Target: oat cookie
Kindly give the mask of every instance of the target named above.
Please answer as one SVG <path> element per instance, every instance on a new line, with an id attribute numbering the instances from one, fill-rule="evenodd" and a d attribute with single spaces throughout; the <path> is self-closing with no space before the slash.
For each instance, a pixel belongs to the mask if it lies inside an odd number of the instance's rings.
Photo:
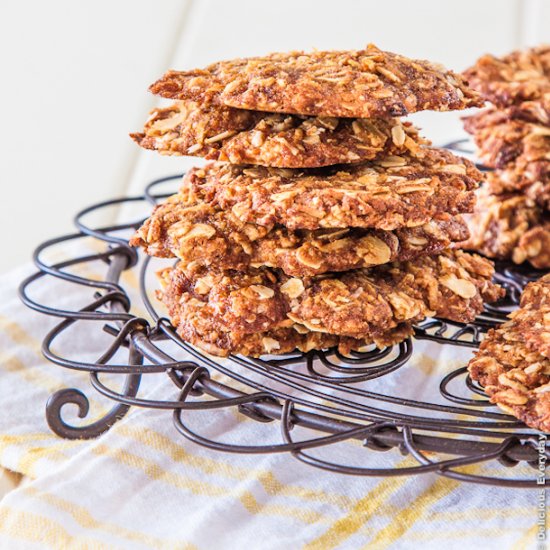
<path id="1" fill-rule="evenodd" d="M 235 164 L 250 164 L 275 167 L 308 168 L 365 161 L 382 154 L 421 153 L 420 146 L 429 142 L 420 137 L 416 128 L 410 123 L 400 121 L 391 117 L 382 119 L 340 119 L 332 117 L 304 117 L 237 109 L 220 105 L 209 106 L 193 101 L 182 101 L 170 106 L 153 110 L 142 133 L 131 134 L 132 138 L 144 148 L 156 150 L 161 154 L 201 156 L 213 160 L 226 161 Z"/>
<path id="2" fill-rule="evenodd" d="M 512 257 L 515 263 L 522 263 L 528 260 L 536 269 L 550 269 L 550 220 L 540 224 L 525 232 L 520 239 Z"/>
<path id="3" fill-rule="evenodd" d="M 539 100 L 550 92 L 550 44 L 525 50 L 518 50 L 500 58 L 490 55 L 485 55 L 480 58 L 473 67 L 466 70 L 463 74 L 471 86 L 480 92 L 485 98 L 499 106 L 506 106 L 524 101 Z"/>
<path id="4" fill-rule="evenodd" d="M 465 130 L 472 134 L 478 149 L 478 156 L 486 166 L 500 169 L 505 168 L 511 163 L 515 163 L 518 169 L 524 170 L 528 163 L 539 161 L 547 161 L 550 165 L 550 126 L 508 118 L 506 114 L 494 108 L 490 108 L 466 119 L 464 125 Z"/>
<path id="5" fill-rule="evenodd" d="M 479 111 L 473 115 L 463 117 L 467 131 L 474 133 L 476 129 L 491 125 L 513 120 L 520 121 L 547 126 L 550 124 L 550 91 L 543 94 L 539 99 L 528 101 L 523 101 L 507 106 L 498 106 L 491 105 Z"/>
<path id="6" fill-rule="evenodd" d="M 492 107 L 464 120 L 464 128 L 471 133 L 478 148 L 478 155 L 485 165 L 496 169 L 486 175 L 488 187 L 493 194 L 505 194 L 520 191 L 546 209 L 550 208 L 550 127 L 539 122 L 535 123 L 512 117 L 509 109 L 500 110 Z"/>
<path id="7" fill-rule="evenodd" d="M 518 163 L 512 163 L 507 168 L 487 173 L 486 179 L 488 187 L 493 194 L 503 194 L 520 192 L 533 201 L 544 210 L 550 210 L 550 161 L 535 161 L 527 163 L 523 166 Z"/>
<path id="8" fill-rule="evenodd" d="M 268 354 L 274 355 L 288 353 L 296 350 L 307 352 L 313 349 L 323 349 L 338 347 L 340 352 L 346 354 L 352 351 L 373 343 L 381 347 L 397 344 L 413 334 L 411 324 L 404 323 L 385 333 L 377 335 L 376 342 L 346 337 L 342 337 L 316 331 L 310 331 L 303 326 L 290 321 L 282 326 L 263 332 L 246 333 L 228 329 L 224 324 L 217 321 L 219 313 L 209 304 L 194 298 L 184 291 L 184 287 L 177 284 L 173 272 L 175 268 L 167 268 L 158 273 L 165 290 L 158 292 L 158 297 L 167 307 L 172 323 L 181 337 L 192 344 L 213 355 L 226 356 L 230 353 L 256 357 Z"/>
<path id="9" fill-rule="evenodd" d="M 540 352 L 545 357 L 550 358 L 550 275 L 546 275 L 527 285 L 522 294 L 520 302 L 520 308 L 512 313 L 510 315 L 518 332 L 525 334 L 525 341 L 529 349 Z"/>
<path id="10" fill-rule="evenodd" d="M 327 168 L 307 172 L 228 165 L 224 163 L 212 163 L 202 168 L 194 168 L 184 177 L 183 187 L 203 200 L 217 204 L 223 209 L 230 209 L 239 220 L 269 226 L 279 224 L 291 229 L 303 229 L 369 227 L 390 230 L 405 226 L 410 227 L 423 225 L 435 218 L 473 211 L 474 191 L 483 175 L 470 162 L 443 150 L 427 149 L 422 158 L 407 156 L 390 156 L 359 165 Z"/>
<path id="11" fill-rule="evenodd" d="M 223 210 L 212 204 L 192 200 L 184 192 L 174 195 L 158 206 L 130 241 L 131 246 L 142 246 L 148 255 L 163 257 L 176 257 L 187 263 L 192 261 L 213 270 L 231 269 L 245 271 L 250 267 L 268 266 L 282 269 L 289 276 L 312 276 L 331 271 L 336 272 L 378 265 L 398 260 L 409 260 L 421 255 L 438 253 L 454 242 L 463 241 L 468 238 L 467 226 L 461 217 L 430 221 L 425 225 L 413 228 L 402 228 L 392 231 L 359 228 L 306 230 L 291 231 L 282 226 L 268 227 L 242 222 L 229 210 Z"/>
<path id="12" fill-rule="evenodd" d="M 470 238 L 465 242 L 459 243 L 458 247 L 479 252 L 491 258 L 500 259 L 510 259 L 519 264 L 528 261 L 536 268 L 550 268 L 550 218 L 533 200 L 521 193 L 511 193 L 500 195 L 494 195 L 486 185 L 477 191 L 477 202 L 474 214 L 463 216 L 470 230 Z"/>
<path id="13" fill-rule="evenodd" d="M 550 432 L 550 276 L 548 275 L 528 285 L 523 293 L 519 309 L 512 313 L 509 320 L 498 328 L 489 331 L 479 350 L 469 364 L 468 369 L 471 377 L 482 385 L 492 401 L 506 412 L 515 416 L 531 427 L 546 432 Z"/>
<path id="14" fill-rule="evenodd" d="M 494 267 L 488 260 L 460 251 L 448 251 L 438 256 L 419 258 L 415 261 L 387 264 L 371 270 L 366 269 L 306 278 L 285 276 L 281 271 L 267 268 L 249 270 L 245 272 L 229 271 L 215 273 L 191 263 L 186 265 L 180 262 L 170 274 L 168 283 L 164 291 L 169 300 L 178 300 L 183 308 L 188 302 L 195 306 L 208 305 L 211 320 L 228 331 L 247 334 L 268 331 L 297 324 L 311 331 L 351 337 L 372 342 L 404 323 L 418 322 L 427 316 L 436 315 L 458 321 L 469 322 L 482 310 L 483 301 L 493 301 L 501 297 L 503 289 L 491 282 Z"/>
<path id="15" fill-rule="evenodd" d="M 462 77 L 436 64 L 421 60 L 413 60 L 397 54 L 382 51 L 372 44 L 363 51 L 326 51 L 275 53 L 265 56 L 218 62 L 203 69 L 188 71 L 169 71 L 149 88 L 153 93 L 169 98 L 183 100 L 208 101 L 242 109 L 307 115 L 358 118 L 371 118 L 383 116 L 400 116 L 426 109 L 442 111 L 478 106 L 482 104 L 478 94 L 469 88 Z"/>

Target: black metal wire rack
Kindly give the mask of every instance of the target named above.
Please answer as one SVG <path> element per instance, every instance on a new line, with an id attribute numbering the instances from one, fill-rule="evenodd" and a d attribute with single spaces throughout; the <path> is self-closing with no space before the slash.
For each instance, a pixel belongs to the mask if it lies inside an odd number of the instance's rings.
<path id="1" fill-rule="evenodd" d="M 539 434 L 491 405 L 480 387 L 469 379 L 465 365 L 444 374 L 427 376 L 433 386 L 429 399 L 414 399 L 395 389 L 396 385 L 373 385 L 381 379 L 407 379 L 405 371 L 410 365 L 414 350 L 428 342 L 432 351 L 440 345 L 453 350 L 475 349 L 488 329 L 502 321 L 517 303 L 524 284 L 541 276 L 539 271 L 499 263 L 496 278 L 508 291 L 504 300 L 487 308 L 474 323 L 466 324 L 430 319 L 415 328 L 415 337 L 393 347 L 382 349 L 371 347 L 344 357 L 335 349 L 254 359 L 234 355 L 225 360 L 208 356 L 179 338 L 168 320 L 158 310 L 148 280 L 154 262 L 127 245 L 127 238 L 142 220 L 96 228 L 85 222 L 89 215 L 110 207 L 136 203 L 153 204 L 168 194 L 158 191 L 166 184 L 176 185 L 180 175 L 157 180 L 148 185 L 143 196 L 115 199 L 96 204 L 78 213 L 75 222 L 78 232 L 42 243 L 33 255 L 38 271 L 21 283 L 20 294 L 24 303 L 36 311 L 62 319 L 44 338 L 42 351 L 48 360 L 62 367 L 87 372 L 92 388 L 115 403 L 104 417 L 85 426 L 72 426 L 63 419 L 62 411 L 67 404 L 77 405 L 80 418 L 88 416 L 90 405 L 87 395 L 75 388 L 64 388 L 51 395 L 46 406 L 46 418 L 52 431 L 64 438 L 94 438 L 107 430 L 133 406 L 171 411 L 175 428 L 183 437 L 214 450 L 237 453 L 285 453 L 315 468 L 357 476 L 400 476 L 433 472 L 439 475 L 468 482 L 509 487 L 537 488 L 536 473 L 540 456 Z M 188 411 L 212 413 L 231 407 L 256 421 L 277 426 L 279 443 L 246 444 L 209 439 L 188 421 Z M 112 337 L 94 362 L 83 362 L 63 355 L 60 338 L 73 324 L 89 321 Z M 90 289 L 90 302 L 80 310 L 70 311 L 39 303 L 31 297 L 33 285 L 47 284 L 50 277 Z M 54 246 L 64 246 L 91 237 L 101 244 L 104 250 L 51 264 L 44 260 L 45 253 Z M 167 377 L 179 392 L 178 399 L 152 400 L 139 393 L 142 376 Z M 365 461 L 362 465 L 346 464 L 333 458 L 330 451 L 335 445 L 354 440 L 364 443 Z M 135 316 L 121 276 L 126 270 L 137 273 L 140 283 L 140 297 L 147 310 L 149 318 Z M 105 278 L 100 281 L 73 273 L 75 267 L 99 261 L 105 265 Z M 364 466 L 373 451 L 386 451 L 384 468 Z M 102 379 L 107 374 L 122 378 L 122 390 L 115 390 Z M 474 474 L 463 471 L 467 465 L 490 465 L 489 473 Z M 414 466 L 397 467 L 401 453 L 414 458 Z M 550 459 L 550 446 L 543 451 Z M 516 466 L 512 477 L 508 466 Z M 309 435 L 297 438 L 296 431 Z M 122 351 L 126 360 L 119 362 Z"/>

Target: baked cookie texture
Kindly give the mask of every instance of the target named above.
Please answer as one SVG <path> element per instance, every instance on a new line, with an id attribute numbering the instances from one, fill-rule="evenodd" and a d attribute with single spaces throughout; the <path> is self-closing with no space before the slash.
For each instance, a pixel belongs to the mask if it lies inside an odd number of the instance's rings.
<path id="1" fill-rule="evenodd" d="M 157 207 L 130 241 L 131 246 L 141 246 L 148 255 L 169 258 L 178 258 L 185 263 L 193 262 L 213 270 L 232 270 L 245 271 L 251 267 L 269 266 L 280 269 L 286 274 L 292 276 L 309 276 L 375 266 L 390 262 L 410 260 L 419 256 L 443 251 L 453 243 L 463 241 L 469 237 L 467 225 L 460 216 L 431 221 L 422 226 L 396 229 L 392 231 L 357 228 L 302 230 L 293 231 L 281 226 L 264 226 L 241 221 L 231 210 L 197 200 L 183 190 Z"/>
<path id="2" fill-rule="evenodd" d="M 503 295 L 502 289 L 490 281 L 494 272 L 491 261 L 460 251 L 447 251 L 439 256 L 420 258 L 410 262 L 392 263 L 370 270 L 354 270 L 339 274 L 330 274 L 314 277 L 289 277 L 279 270 L 266 268 L 237 272 L 233 271 L 213 272 L 193 264 L 178 263 L 176 267 L 160 273 L 165 285 L 162 298 L 169 309 L 178 306 L 180 314 L 179 327 L 182 318 L 193 318 L 182 312 L 188 303 L 195 307 L 201 303 L 207 306 L 212 323 L 228 332 L 251 334 L 297 325 L 311 331 L 349 337 L 369 342 L 379 342 L 386 339 L 389 331 L 433 315 L 468 323 L 482 310 L 484 300 L 493 302 Z"/>
<path id="3" fill-rule="evenodd" d="M 169 71 L 149 88 L 154 93 L 171 99 L 201 101 L 244 109 L 302 115 L 356 118 L 395 117 L 427 109 L 445 111 L 483 105 L 479 95 L 468 87 L 463 77 L 428 61 L 410 59 L 400 55 L 383 51 L 371 44 L 363 50 L 351 51 L 326 51 L 275 53 L 265 56 L 218 62 L 205 68 L 188 71 Z"/>
<path id="4" fill-rule="evenodd" d="M 188 155 L 237 164 L 248 164 L 288 168 L 312 168 L 338 164 L 356 163 L 372 159 L 382 154 L 387 155 L 405 153 L 420 154 L 422 145 L 430 144 L 427 140 L 419 136 L 418 131 L 412 124 L 392 117 L 371 119 L 364 119 L 325 117 L 308 117 L 278 113 L 278 114 L 232 108 L 221 105 L 205 105 L 205 101 L 180 101 L 170 106 L 153 110 L 142 132 L 130 135 L 140 146 L 168 155 Z"/>
<path id="5" fill-rule="evenodd" d="M 550 433 L 550 274 L 536 281 L 528 284 L 522 295 L 519 309 L 510 314 L 510 320 L 496 329 L 491 329 L 473 359 L 469 362 L 468 370 L 472 379 L 480 383 L 493 402 L 506 412 L 518 418 L 530 427 Z"/>
<path id="6" fill-rule="evenodd" d="M 474 136 L 474 140 L 478 148 L 478 155 L 485 165 L 494 168 L 504 168 L 512 162 L 524 169 L 528 163 L 536 161 L 546 161 L 550 167 L 550 125 L 511 118 L 507 113 L 492 107 L 464 120 L 464 129 Z M 546 175 L 550 175 L 549 170 Z"/>
<path id="7" fill-rule="evenodd" d="M 544 162 L 530 162 L 523 168 L 517 164 L 513 164 L 507 168 L 500 170 L 487 173 L 487 185 L 491 192 L 498 195 L 502 194 L 519 193 L 524 195 L 533 201 L 541 208 L 545 211 L 550 211 L 550 162 L 542 161 Z"/>
<path id="8" fill-rule="evenodd" d="M 167 155 L 201 156 L 212 162 L 187 172 L 179 192 L 161 203 L 131 238 L 131 245 L 141 247 L 148 255 L 178 259 L 178 263 L 159 272 L 162 289 L 158 292 L 180 337 L 214 355 L 242 354 L 253 356 L 338 347 L 343 354 L 371 345 L 385 348 L 413 335 L 413 324 L 433 314 L 460 322 L 471 322 L 486 302 L 499 299 L 504 291 L 491 281 L 494 268 L 488 259 L 448 248 L 469 238 L 469 230 L 460 215 L 474 211 L 475 192 L 483 176 L 472 163 L 449 152 L 431 148 L 415 126 L 396 117 L 426 109 L 445 111 L 482 105 L 481 95 L 469 88 L 461 76 L 430 62 L 410 59 L 369 45 L 364 50 L 278 53 L 262 57 L 225 61 L 192 71 L 170 71 L 150 87 L 153 93 L 173 100 L 173 104 L 154 110 L 142 131 L 131 136 L 140 146 Z"/>
<path id="9" fill-rule="evenodd" d="M 509 109 L 500 110 L 492 107 L 464 120 L 464 127 L 474 138 L 480 158 L 484 164 L 495 169 L 486 176 L 492 193 L 499 194 L 520 191 L 546 209 L 550 207 L 550 125 L 542 122 L 530 122 L 525 119 L 513 118 L 514 111 Z"/>
<path id="10" fill-rule="evenodd" d="M 166 306 L 173 326 L 182 338 L 210 354 L 220 356 L 227 356 L 231 354 L 239 354 L 254 357 L 290 353 L 296 350 L 306 352 L 316 349 L 326 349 L 337 347 L 340 353 L 346 354 L 374 343 L 381 348 L 399 343 L 412 335 L 413 331 L 411 324 L 403 323 L 388 331 L 371 338 L 358 339 L 344 336 L 339 336 L 317 331 L 311 331 L 302 325 L 290 321 L 270 330 L 250 333 L 228 329 L 225 323 L 219 321 L 221 312 L 208 303 L 190 296 L 182 285 L 182 277 L 177 274 L 178 268 L 167 268 L 159 272 L 162 289 L 158 291 L 158 297 Z"/>
<path id="11" fill-rule="evenodd" d="M 513 121 L 520 121 L 536 125 L 547 126 L 550 122 L 550 92 L 548 92 L 540 100 L 524 101 L 506 106 L 499 106 L 491 104 L 473 114 L 461 118 L 463 119 L 465 130 L 474 135 L 477 130 L 497 124 Z"/>
<path id="12" fill-rule="evenodd" d="M 500 58 L 492 55 L 484 55 L 470 68 L 465 71 L 463 75 L 471 86 L 480 92 L 486 99 L 499 106 L 504 107 L 524 101 L 547 99 L 550 91 L 550 44 L 524 50 L 518 50 Z"/>
<path id="13" fill-rule="evenodd" d="M 472 237 L 465 246 L 496 258 L 511 259 L 518 264 L 528 260 L 535 268 L 550 268 L 549 231 L 550 189 L 550 46 L 542 46 L 523 51 L 517 51 L 501 58 L 486 55 L 463 74 L 477 90 L 493 105 L 464 120 L 464 128 L 473 136 L 481 161 L 493 170 L 487 174 L 487 185 L 480 195 L 475 214 L 467 217 Z"/>
<path id="14" fill-rule="evenodd" d="M 474 213 L 463 217 L 469 228 L 470 236 L 465 242 L 461 242 L 457 246 L 464 249 L 477 251 L 491 258 L 502 260 L 511 260 L 518 264 L 528 261 L 536 268 L 541 269 L 550 268 L 550 215 L 537 205 L 535 201 L 521 193 L 494 194 L 488 185 L 483 185 L 476 193 L 477 199 Z"/>
<path id="15" fill-rule="evenodd" d="M 442 215 L 453 215 L 473 211 L 475 197 L 473 191 L 483 176 L 472 163 L 449 152 L 435 149 L 426 149 L 421 157 L 405 156 L 390 156 L 356 166 L 334 167 L 316 171 L 297 171 L 240 166 L 214 162 L 202 168 L 194 168 L 185 175 L 183 186 L 206 202 L 212 202 L 224 209 L 230 209 L 237 218 L 244 222 L 254 222 L 260 225 L 280 224 L 290 229 L 303 229 L 369 227 L 387 230 L 423 225 Z"/>

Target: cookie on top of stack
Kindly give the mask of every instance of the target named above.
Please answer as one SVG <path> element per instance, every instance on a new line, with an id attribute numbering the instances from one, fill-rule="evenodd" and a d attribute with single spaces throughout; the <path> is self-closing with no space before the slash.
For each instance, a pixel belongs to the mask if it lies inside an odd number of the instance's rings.
<path id="1" fill-rule="evenodd" d="M 499 259 L 511 259 L 518 264 L 528 261 L 536 268 L 550 268 L 550 46 L 541 46 L 524 51 L 516 51 L 501 58 L 485 55 L 464 73 L 470 84 L 482 94 L 492 105 L 465 120 L 465 128 L 474 138 L 481 161 L 493 170 L 487 174 L 487 183 L 480 189 L 475 214 L 466 218 L 471 230 L 471 239 L 462 246 Z"/>
<path id="2" fill-rule="evenodd" d="M 487 301 L 497 300 L 503 291 L 491 281 L 494 266 L 485 258 L 449 248 L 469 236 L 461 213 L 472 212 L 480 174 L 473 164 L 446 151 L 429 148 L 414 126 L 396 117 L 424 109 L 447 110 L 478 106 L 481 101 L 460 76 L 431 63 L 384 52 L 371 45 L 360 51 L 292 52 L 216 63 L 204 69 L 184 72 L 170 71 L 150 87 L 153 92 L 176 102 L 153 111 L 142 132 L 131 135 L 142 146 L 164 154 L 201 156 L 214 161 L 186 173 L 180 191 L 158 206 L 130 241 L 150 255 L 178 259 L 177 265 L 159 271 L 162 289 L 159 293 L 180 336 L 213 355 L 236 353 L 253 356 L 338 347 L 345 353 L 372 343 L 382 347 L 402 341 L 412 333 L 412 324 L 434 314 L 459 321 L 471 321 Z"/>

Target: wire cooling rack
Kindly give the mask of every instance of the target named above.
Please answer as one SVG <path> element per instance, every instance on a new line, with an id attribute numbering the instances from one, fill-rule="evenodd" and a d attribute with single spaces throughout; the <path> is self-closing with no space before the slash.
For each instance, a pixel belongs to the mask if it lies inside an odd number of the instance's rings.
<path id="1" fill-rule="evenodd" d="M 406 371 L 421 345 L 453 351 L 475 349 L 488 329 L 502 321 L 517 303 L 524 284 L 541 276 L 536 270 L 498 263 L 496 278 L 508 291 L 502 302 L 487 307 L 474 323 L 464 324 L 431 318 L 415 328 L 415 337 L 395 346 L 379 350 L 372 346 L 344 357 L 335 349 L 252 359 L 236 355 L 224 360 L 207 355 L 180 339 L 154 299 L 151 278 L 154 261 L 128 246 L 127 239 L 143 220 L 97 228 L 86 222 L 87 217 L 109 208 L 145 203 L 148 208 L 169 194 L 158 191 L 168 184 L 177 185 L 180 175 L 157 180 L 148 185 L 143 196 L 115 199 L 90 206 L 75 216 L 76 233 L 45 242 L 35 250 L 34 261 L 39 270 L 20 285 L 22 302 L 33 309 L 61 320 L 44 338 L 42 350 L 47 359 L 61 367 L 87 372 L 93 389 L 114 402 L 112 409 L 102 418 L 86 425 L 72 426 L 63 419 L 62 411 L 67 404 L 77 405 L 80 418 L 86 418 L 91 404 L 80 389 L 64 388 L 51 395 L 46 406 L 47 421 L 53 432 L 66 439 L 94 438 L 107 430 L 133 406 L 171 411 L 175 429 L 186 439 L 214 450 L 237 453 L 285 453 L 315 468 L 357 476 L 404 476 L 431 472 L 466 482 L 512 487 L 537 487 L 536 476 L 541 452 L 539 434 L 490 404 L 481 388 L 469 378 L 465 364 L 443 375 L 426 375 L 433 388 L 428 398 L 414 399 L 398 390 L 407 384 L 379 384 L 380 380 L 408 380 Z M 210 415 L 229 407 L 276 430 L 279 443 L 243 443 L 210 439 L 188 421 L 188 411 Z M 105 349 L 98 350 L 98 360 L 91 362 L 78 361 L 63 353 L 66 332 L 76 323 L 89 322 L 111 336 Z M 73 286 L 90 288 L 90 303 L 76 312 L 36 302 L 32 297 L 32 287 L 58 278 Z M 178 399 L 152 400 L 139 391 L 143 377 L 167 377 L 178 391 Z M 79 255 L 53 265 L 43 260 L 49 249 L 55 246 L 75 250 L 80 242 L 91 237 L 102 247 L 101 252 Z M 134 273 L 140 279 L 139 298 L 148 311 L 148 318 L 133 315 L 130 297 L 121 280 L 124 271 Z M 341 443 L 356 440 L 363 442 L 365 457 L 363 464 L 346 464 L 342 459 Z M 105 274 L 102 281 L 75 274 L 73 268 L 101 261 Z M 384 467 L 367 467 L 369 453 L 385 451 Z M 466 465 L 490 465 L 489 474 L 465 473 Z M 101 377 L 107 373 L 122 378 L 121 389 L 114 389 Z M 414 466 L 398 467 L 402 453 L 414 458 Z M 309 434 L 306 438 L 296 436 L 296 431 Z M 550 459 L 549 446 L 542 451 Z M 337 444 L 341 452 L 330 453 Z"/>

